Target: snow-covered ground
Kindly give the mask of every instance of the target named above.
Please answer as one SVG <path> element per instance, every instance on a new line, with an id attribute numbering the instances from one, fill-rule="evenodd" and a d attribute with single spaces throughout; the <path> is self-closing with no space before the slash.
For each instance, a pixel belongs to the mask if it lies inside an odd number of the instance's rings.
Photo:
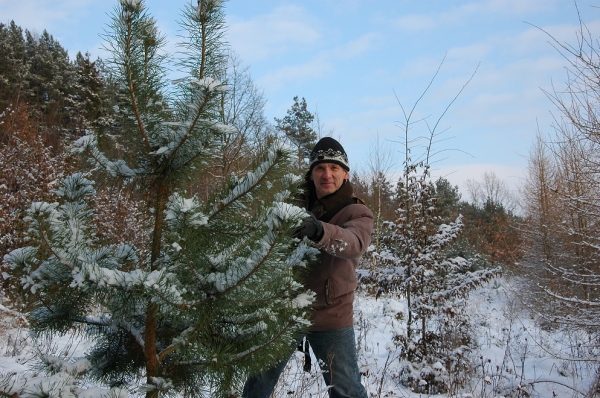
<path id="1" fill-rule="evenodd" d="M 573 357 L 573 350 L 581 336 L 567 335 L 556 332 L 546 332 L 535 325 L 530 315 L 521 308 L 509 283 L 503 279 L 499 279 L 471 294 L 469 302 L 469 311 L 479 345 L 471 355 L 477 364 L 471 376 L 471 386 L 454 397 L 476 397 L 529 396 L 546 398 L 561 397 L 583 397 L 596 370 L 587 363 L 567 360 Z M 400 385 L 397 378 L 400 368 L 392 337 L 402 331 L 404 323 L 395 316 L 400 312 L 405 312 L 406 306 L 402 300 L 391 297 L 381 297 L 377 299 L 359 292 L 356 301 L 356 334 L 359 352 L 359 364 L 363 373 L 363 381 L 371 397 L 447 397 L 447 395 L 430 395 L 425 392 L 415 393 Z M 35 370 L 37 352 L 49 352 L 58 357 L 80 357 L 87 347 L 87 343 L 69 335 L 49 341 L 33 343 L 28 335 L 25 321 L 21 317 L 4 307 L 0 307 L 2 316 L 0 323 L 0 371 L 2 375 L 17 374 L 31 386 L 41 383 L 45 378 Z M 310 373 L 303 372 L 303 355 L 297 352 L 289 363 L 276 389 L 275 397 L 327 397 L 326 388 L 314 365 Z M 80 396 L 99 397 L 101 390 L 90 390 Z M 519 386 L 525 387 L 530 395 L 519 394 Z M 561 360 L 554 355 L 563 355 Z"/>
<path id="2" fill-rule="evenodd" d="M 531 315 L 524 311 L 508 281 L 500 278 L 471 294 L 468 312 L 477 337 L 478 347 L 471 354 L 477 365 L 471 376 L 471 385 L 454 397 L 471 398 L 527 397 L 554 398 L 583 397 L 595 373 L 592 364 L 567 360 L 573 357 L 572 347 L 577 345 L 576 336 L 545 332 L 535 325 Z M 406 312 L 406 305 L 404 301 L 389 297 L 381 297 L 377 300 L 359 293 L 356 302 L 355 324 L 363 382 L 371 397 L 448 397 L 448 395 L 438 395 L 412 392 L 398 383 L 397 376 L 400 369 L 398 357 L 391 340 L 395 329 L 403 329 L 405 324 L 394 317 L 399 312 Z M 300 352 L 288 366 L 286 375 L 279 383 L 277 397 L 326 397 L 325 386 L 315 369 L 311 375 L 302 372 L 302 356 Z M 557 359 L 553 355 L 562 355 L 562 359 Z"/>

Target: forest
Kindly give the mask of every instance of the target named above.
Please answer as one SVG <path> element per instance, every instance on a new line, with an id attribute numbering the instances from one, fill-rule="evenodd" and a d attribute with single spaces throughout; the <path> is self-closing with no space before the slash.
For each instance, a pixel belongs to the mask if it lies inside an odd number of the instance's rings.
<path id="1" fill-rule="evenodd" d="M 165 54 L 165 39 L 143 1 L 119 0 L 104 39 L 112 57 L 94 60 L 79 52 L 73 60 L 51 33 L 34 34 L 13 22 L 0 25 L 0 253 L 2 260 L 0 312 L 23 325 L 35 340 L 72 333 L 91 343 L 81 367 L 68 382 L 71 396 L 197 396 L 236 397 L 245 377 L 284 357 L 295 335 L 307 327 L 312 294 L 302 290 L 301 271 L 315 260 L 317 249 L 289 234 L 305 214 L 294 205 L 312 147 L 326 132 L 300 92 L 286 114 L 271 121 L 264 116 L 266 100 L 241 59 L 226 44 L 223 6 L 219 0 L 202 0 L 183 9 L 181 54 Z M 371 245 L 359 269 L 361 295 L 375 301 L 393 297 L 405 304 L 391 316 L 401 325 L 389 337 L 399 367 L 388 375 L 410 392 L 446 396 L 535 397 L 535 383 L 483 385 L 472 396 L 474 375 L 485 367 L 474 351 L 475 337 L 468 308 L 469 296 L 502 278 L 510 280 L 537 328 L 579 337 L 563 350 L 549 355 L 590 368 L 590 383 L 572 396 L 600 397 L 600 228 L 600 91 L 600 45 L 583 24 L 572 45 L 554 42 L 556 48 L 569 62 L 565 90 L 546 92 L 555 107 L 553 131 L 540 131 L 528 157 L 527 177 L 516 196 L 494 173 L 484 173 L 482 181 L 469 181 L 466 194 L 444 178 L 430 178 L 431 154 L 438 131 L 422 127 L 417 138 L 426 142 L 423 154 L 414 150 L 415 126 L 409 107 L 398 106 L 405 123 L 401 131 L 405 147 L 402 176 L 392 181 L 389 171 L 390 155 L 375 138 L 367 171 L 350 175 L 356 193 L 374 213 L 376 223 Z M 32 389 L 19 375 L 0 372 L 0 395 L 14 397 L 64 396 L 52 392 L 52 381 Z M 50 380 L 71 362 L 39 352 L 40 370 Z M 169 79 L 168 63 L 184 74 L 176 80 Z"/>

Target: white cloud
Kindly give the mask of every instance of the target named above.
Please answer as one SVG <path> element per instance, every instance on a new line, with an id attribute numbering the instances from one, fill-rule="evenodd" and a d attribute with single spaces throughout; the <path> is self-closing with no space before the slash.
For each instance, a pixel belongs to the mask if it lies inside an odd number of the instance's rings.
<path id="1" fill-rule="evenodd" d="M 10 19 L 15 21 L 16 24 L 29 30 L 41 32 L 45 29 L 52 33 L 54 29 L 59 27 L 63 24 L 68 24 L 80 17 L 82 13 L 87 14 L 92 6 L 102 4 L 103 0 L 61 0 L 51 1 L 43 0 L 11 1 L 0 1 L 0 15 L 10 15 Z M 6 19 L 0 22 L 8 22 Z"/>
<path id="2" fill-rule="evenodd" d="M 464 46 L 450 48 L 447 52 L 447 57 L 446 61 L 449 63 L 459 63 L 463 65 L 468 64 L 473 64 L 472 70 L 482 60 L 487 58 L 493 50 L 493 46 L 489 43 L 485 42 L 478 42 L 480 43 L 475 43 Z"/>
<path id="3" fill-rule="evenodd" d="M 409 32 L 416 32 L 428 30 L 432 30 L 438 26 L 438 24 L 435 18 L 428 15 L 420 15 L 414 14 L 400 17 L 394 21 L 393 25 L 401 30 Z"/>
<path id="4" fill-rule="evenodd" d="M 487 0 L 485 1 L 477 1 L 450 8 L 448 11 L 436 13 L 431 12 L 426 14 L 411 14 L 402 16 L 394 20 L 392 25 L 401 30 L 409 32 L 415 32 L 428 31 L 444 27 L 460 25 L 464 25 L 470 19 L 475 18 L 479 19 L 491 15 L 506 14 L 521 15 L 530 14 L 554 8 L 557 0 Z"/>
<path id="5" fill-rule="evenodd" d="M 526 176 L 526 169 L 521 167 L 517 167 L 498 164 L 484 163 L 467 163 L 469 164 L 450 165 L 432 168 L 431 173 L 432 179 L 435 180 L 442 177 L 450 181 L 452 185 L 457 185 L 463 196 L 462 200 L 469 200 L 467 186 L 467 181 L 472 180 L 478 182 L 483 182 L 484 173 L 488 172 L 492 172 L 502 181 L 506 182 L 511 192 L 516 196 L 520 187 L 523 183 Z"/>
<path id="6" fill-rule="evenodd" d="M 466 14 L 481 14 L 479 13 L 494 14 L 498 13 L 515 14 L 519 15 L 522 14 L 539 12 L 553 8 L 557 0 L 487 0 L 468 3 L 458 9 Z"/>
<path id="7" fill-rule="evenodd" d="M 380 38 L 379 34 L 373 33 L 369 33 L 362 36 L 343 45 L 339 46 L 332 50 L 331 56 L 340 59 L 347 59 L 356 57 L 371 49 L 376 41 Z"/>
<path id="8" fill-rule="evenodd" d="M 322 51 L 318 53 L 309 61 L 296 64 L 286 65 L 270 72 L 258 80 L 258 84 L 270 91 L 274 91 L 279 89 L 289 83 L 296 84 L 316 79 L 322 78 L 333 72 L 336 67 L 336 61 L 355 58 L 368 51 L 373 46 L 373 42 L 377 40 L 378 35 L 374 34 L 367 34 L 356 39 L 327 51 Z"/>
<path id="9" fill-rule="evenodd" d="M 233 16 L 229 19 L 228 38 L 232 46 L 245 62 L 252 62 L 294 50 L 296 46 L 310 46 L 318 42 L 322 35 L 318 27 L 318 21 L 299 6 L 288 5 L 278 7 L 268 14 L 262 14 L 248 20 L 242 20 Z"/>
<path id="10" fill-rule="evenodd" d="M 300 64 L 284 66 L 272 72 L 268 73 L 257 81 L 258 85 L 265 88 L 268 91 L 272 92 L 277 90 L 290 82 L 296 84 L 322 77 L 331 72 L 334 67 L 327 57 L 318 56 L 307 62 Z"/>

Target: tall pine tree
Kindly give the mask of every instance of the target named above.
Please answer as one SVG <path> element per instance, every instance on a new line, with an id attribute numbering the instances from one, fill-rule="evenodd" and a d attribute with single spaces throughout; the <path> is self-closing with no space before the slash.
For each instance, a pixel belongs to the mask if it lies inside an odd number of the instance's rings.
<path id="1" fill-rule="evenodd" d="M 298 153 L 298 166 L 301 170 L 303 160 L 308 157 L 317 140 L 317 135 L 312 127 L 312 123 L 314 119 L 314 115 L 308 111 L 307 104 L 305 99 L 299 100 L 298 96 L 293 97 L 294 103 L 291 108 L 287 111 L 287 115 L 281 119 L 275 118 L 276 123 L 276 129 L 282 131 L 289 140 L 297 147 Z"/>
<path id="2" fill-rule="evenodd" d="M 185 188 L 218 160 L 220 143 L 235 130 L 221 122 L 221 101 L 228 86 L 214 78 L 222 76 L 224 16 L 221 0 L 202 0 L 185 8 L 182 25 L 188 33 L 179 67 L 188 75 L 167 87 L 164 42 L 142 0 L 120 0 L 115 10 L 106 46 L 111 52 L 112 75 L 121 90 L 119 132 L 108 139 L 94 132 L 77 140 L 76 151 L 87 153 L 97 172 L 121 181 L 135 197 L 147 200 L 147 212 L 140 225 L 147 219 L 150 233 L 146 240 L 108 244 L 101 241 L 90 205 L 96 194 L 94 183 L 81 171 L 65 178 L 55 190 L 56 202 L 35 202 L 27 212 L 32 245 L 12 252 L 4 258 L 28 294 L 32 310 L 29 315 L 35 335 L 63 333 L 70 330 L 83 331 L 94 345 L 87 354 L 88 376 L 111 387 L 142 388 L 148 398 L 178 392 L 190 396 L 232 396 L 248 374 L 260 371 L 289 354 L 297 334 L 309 324 L 307 310 L 314 298 L 298 281 L 302 268 L 317 255 L 315 250 L 287 233 L 305 216 L 305 211 L 288 203 L 296 193 L 302 178 L 289 173 L 293 156 L 277 143 L 253 162 L 253 172 L 231 177 L 214 190 L 208 201 L 186 195 Z M 56 370 L 56 360 L 45 359 Z M 122 159 L 111 158 L 117 153 L 122 153 Z M 39 386 L 41 395 L 50 393 Z"/>

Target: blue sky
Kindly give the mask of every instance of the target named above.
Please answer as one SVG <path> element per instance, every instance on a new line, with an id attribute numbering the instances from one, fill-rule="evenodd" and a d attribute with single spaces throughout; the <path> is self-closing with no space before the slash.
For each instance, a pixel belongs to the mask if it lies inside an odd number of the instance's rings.
<path id="1" fill-rule="evenodd" d="M 479 0 L 465 1 L 433 0 L 230 0 L 225 3 L 228 28 L 227 39 L 268 99 L 266 111 L 268 118 L 283 117 L 297 95 L 305 98 L 311 111 L 318 112 L 322 126 L 345 146 L 354 170 L 365 170 L 377 136 L 381 145 L 395 156 L 395 168 L 400 170 L 404 157 L 401 103 L 407 111 L 417 101 L 444 60 L 439 74 L 418 106 L 413 120 L 425 118 L 432 126 L 476 70 L 473 78 L 442 119 L 438 128 L 439 142 L 434 143 L 434 176 L 444 176 L 463 190 L 466 179 L 479 180 L 485 171 L 492 171 L 513 188 L 525 174 L 528 153 L 537 131 L 551 132 L 553 106 L 542 90 L 551 91 L 553 83 L 559 89 L 564 86 L 566 61 L 550 44 L 550 38 L 534 25 L 548 32 L 561 42 L 575 44 L 579 22 L 575 2 L 567 0 Z M 73 55 L 79 50 L 103 57 L 100 34 L 105 28 L 117 0 L 0 0 L 0 22 L 12 21 L 36 33 L 46 29 Z M 146 6 L 170 41 L 169 49 L 175 49 L 180 9 L 188 0 L 146 0 Z M 600 36 L 600 11 L 591 0 L 578 0 L 577 5 L 582 19 L 596 38 Z M 427 134 L 426 124 L 418 123 L 413 126 L 412 136 Z"/>

